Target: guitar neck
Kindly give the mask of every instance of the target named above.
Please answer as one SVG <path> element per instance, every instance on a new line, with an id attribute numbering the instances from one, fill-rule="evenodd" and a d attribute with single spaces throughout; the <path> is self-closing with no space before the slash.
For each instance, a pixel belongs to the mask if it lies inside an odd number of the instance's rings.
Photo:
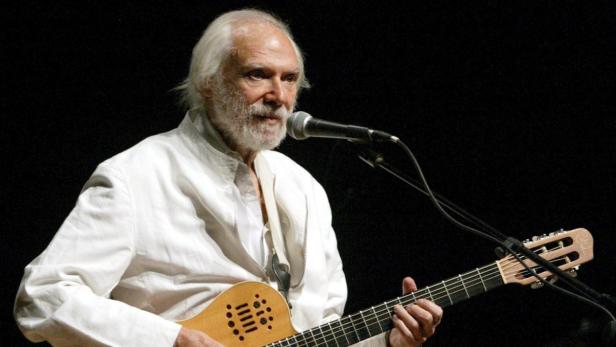
<path id="1" fill-rule="evenodd" d="M 452 305 L 488 291 L 504 284 L 503 280 L 496 262 L 426 287 L 405 295 L 372 307 L 330 322 L 268 345 L 272 347 L 285 346 L 323 346 L 332 347 L 347 346 L 361 341 L 389 330 L 392 328 L 391 318 L 393 313 L 393 306 L 400 304 L 405 306 L 423 298 L 427 298 L 442 307 L 446 307 Z"/>

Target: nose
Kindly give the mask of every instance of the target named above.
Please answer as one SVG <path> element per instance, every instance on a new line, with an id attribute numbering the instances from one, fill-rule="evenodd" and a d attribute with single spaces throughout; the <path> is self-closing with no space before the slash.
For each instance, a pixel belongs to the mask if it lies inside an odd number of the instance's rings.
<path id="1" fill-rule="evenodd" d="M 282 105 L 288 106 L 288 102 L 289 94 L 284 85 L 282 81 L 278 78 L 271 78 L 270 83 L 269 89 L 264 97 L 264 102 L 272 106 L 278 107 Z"/>

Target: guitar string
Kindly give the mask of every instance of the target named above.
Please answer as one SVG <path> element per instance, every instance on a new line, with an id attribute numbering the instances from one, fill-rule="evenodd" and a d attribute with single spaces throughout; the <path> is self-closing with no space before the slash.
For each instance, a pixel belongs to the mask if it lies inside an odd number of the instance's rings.
<path id="1" fill-rule="evenodd" d="M 339 336 L 341 331 L 346 341 L 350 340 L 346 337 L 349 335 L 354 338 L 357 332 L 353 321 L 362 320 L 365 329 L 372 333 L 371 329 L 378 325 L 379 328 L 382 332 L 381 323 L 383 320 L 390 319 L 392 312 L 389 306 L 393 303 L 399 303 L 405 305 L 427 297 L 434 301 L 437 301 L 448 297 L 452 303 L 451 295 L 465 291 L 469 297 L 466 287 L 472 287 L 477 285 L 481 282 L 489 281 L 495 278 L 502 277 L 498 268 L 495 262 L 474 270 L 467 273 L 468 279 L 461 275 L 421 289 L 417 291 L 386 302 L 377 306 L 377 311 L 373 306 L 371 309 L 373 313 L 368 313 L 369 321 L 364 318 L 363 313 L 369 311 L 369 309 L 344 317 L 338 320 L 338 327 L 332 328 L 331 322 L 327 324 L 330 331 L 324 332 L 322 328 L 325 324 L 280 341 L 281 342 L 303 335 L 312 334 L 312 342 L 316 342 L 318 346 L 332 340 L 331 337 Z M 517 267 L 517 261 L 511 258 L 501 260 L 503 273 L 509 271 L 511 267 Z M 460 283 L 462 285 L 448 287 L 446 282 Z M 515 271 L 504 274 L 507 278 L 518 271 Z M 468 274 L 477 272 L 476 275 L 468 276 Z M 434 290 L 430 290 L 431 287 L 439 287 Z M 421 292 L 427 292 L 429 295 L 425 295 Z M 347 329 L 353 330 L 347 333 Z M 482 275 L 480 269 L 484 271 Z M 346 319 L 348 323 L 342 321 Z M 524 272 L 529 273 L 525 269 Z"/>
<path id="2" fill-rule="evenodd" d="M 314 346 L 313 342 L 318 346 L 325 345 L 332 340 L 331 337 L 340 336 L 341 331 L 347 343 L 349 334 L 354 340 L 357 330 L 353 322 L 362 319 L 364 327 L 370 331 L 378 324 L 380 329 L 380 322 L 383 318 L 390 319 L 391 313 L 390 308 L 381 309 L 377 311 L 372 308 L 374 313 L 369 315 L 370 320 L 366 320 L 362 315 L 366 310 L 344 317 L 338 320 L 340 326 L 333 329 L 330 323 L 330 332 L 323 332 L 320 326 L 306 331 L 281 341 L 279 345 L 294 338 L 298 344 L 302 342 L 297 339 L 301 336 L 305 341 Z M 427 287 L 417 291 L 387 302 L 378 306 L 386 306 L 391 303 L 401 301 L 400 299 L 411 299 L 408 303 L 412 302 L 424 297 L 428 297 L 431 295 L 423 295 L 427 292 L 432 294 L 433 300 L 438 301 L 446 295 L 438 296 L 444 292 L 438 289 L 432 291 Z M 494 273 L 498 272 L 498 268 L 495 269 L 495 262 L 481 268 L 477 268 L 474 272 L 484 270 L 484 276 L 478 275 L 471 276 L 465 281 L 469 287 L 480 284 L 482 278 L 489 280 L 499 276 L 490 276 Z M 453 278 L 434 285 L 432 287 L 438 286 L 448 282 L 459 282 L 459 278 Z M 460 292 L 465 289 L 460 290 L 452 289 L 449 293 L 455 293 Z M 312 335 L 312 341 L 306 341 L 309 340 L 308 334 Z M 475 278 L 480 278 L 479 282 Z M 348 322 L 343 322 L 343 320 L 348 320 Z M 489 271 L 485 271 L 487 267 Z"/>
<path id="3" fill-rule="evenodd" d="M 310 331 L 313 340 L 308 345 L 314 345 L 311 343 L 316 342 L 318 347 L 324 344 L 327 346 L 330 341 L 332 341 L 332 337 L 334 337 L 333 341 L 338 345 L 336 336 L 340 336 L 339 332 L 342 331 L 347 344 L 349 341 L 347 334 L 352 336 L 357 331 L 350 332 L 346 332 L 344 328 L 344 323 L 342 323 L 342 327 L 335 332 L 330 323 L 329 327 L 331 332 L 323 332 L 324 329 L 320 328 L 325 326 L 317 327 L 321 332 Z M 374 327 L 378 326 L 378 327 L 382 332 L 383 330 L 380 323 L 383 319 L 390 319 L 392 313 L 389 309 L 385 309 L 387 315 L 382 315 L 383 310 L 377 311 L 373 308 L 374 314 L 368 314 L 369 318 L 375 318 L 371 320 L 366 320 L 363 315 L 363 313 L 369 310 L 361 311 L 351 316 L 345 317 L 350 320 L 356 320 L 358 319 L 352 317 L 360 315 L 366 329 L 371 333 Z M 435 290 L 429 290 L 428 286 L 420 291 L 427 291 L 430 294 L 424 295 L 419 293 L 419 291 L 412 293 L 416 295 L 409 295 L 405 298 L 399 298 L 386 303 L 381 306 L 398 301 L 398 299 L 413 299 L 407 303 L 409 303 L 419 298 L 432 296 L 434 301 L 436 301 L 446 297 L 450 297 L 451 294 L 462 291 L 454 289 L 447 291 L 446 286 L 441 285 L 447 281 L 442 282 L 431 287 L 442 286 L 445 291 L 446 295 L 442 295 L 443 291 L 439 288 Z M 494 273 L 498 272 L 498 268 L 494 269 L 489 269 L 483 272 L 487 281 L 499 276 L 491 276 L 490 272 Z M 480 283 L 476 280 L 473 284 L 469 279 L 469 286 L 473 286 Z M 482 268 L 484 271 L 486 267 L 493 267 L 494 263 Z M 508 263 L 502 268 L 510 267 Z M 475 277 L 480 277 L 480 275 L 476 275 Z M 415 298 L 410 298 L 411 296 L 415 296 Z M 456 279 L 456 283 L 460 280 Z"/>
<path id="4" fill-rule="evenodd" d="M 380 322 L 384 319 L 390 319 L 392 312 L 387 307 L 383 310 L 377 311 L 373 308 L 374 314 L 369 314 L 369 318 L 375 318 L 371 320 L 364 319 L 363 314 L 366 310 L 344 317 L 339 320 L 341 326 L 335 330 L 332 327 L 330 321 L 329 328 L 330 332 L 323 332 L 322 328 L 324 325 L 311 329 L 300 334 L 304 336 L 304 342 L 308 342 L 310 346 L 314 346 L 313 342 L 317 342 L 317 346 L 321 346 L 323 342 L 326 346 L 332 337 L 339 336 L 341 330 L 346 341 L 349 342 L 347 336 L 357 334 L 357 330 L 352 322 L 359 320 L 353 316 L 360 316 L 365 328 L 371 333 L 372 328 L 378 325 L 381 331 Z M 446 295 L 442 295 L 444 291 L 439 288 L 435 291 L 429 290 L 429 286 L 418 291 L 390 301 L 379 306 L 385 306 L 388 304 L 399 301 L 399 299 L 412 299 L 404 304 L 413 302 L 421 298 L 432 296 L 432 300 L 436 301 L 450 296 L 450 293 L 454 293 L 461 292 L 461 290 L 452 289 Z M 484 272 L 484 276 L 478 275 L 469 276 L 472 278 L 464 282 L 470 283 L 468 287 L 478 285 L 485 276 L 485 282 L 500 276 L 491 276 L 495 273 L 499 272 L 497 267 L 494 268 L 495 262 L 481 268 Z M 453 278 L 434 285 L 431 287 L 442 286 L 444 290 L 445 288 L 442 284 L 448 282 L 461 282 L 458 278 Z M 512 266 L 509 265 L 517 263 L 511 259 L 508 259 L 509 264 L 504 264 L 503 270 Z M 282 343 L 291 339 L 298 339 L 298 335 L 279 341 Z M 353 325 L 352 331 L 348 332 L 344 329 L 345 324 L 349 330 L 350 328 L 349 322 Z M 309 332 L 312 336 L 312 341 L 305 341 Z M 341 323 L 345 319 L 350 321 L 347 323 Z M 419 292 L 427 292 L 430 294 L 424 295 Z M 487 268 L 493 268 L 486 271 L 484 270 Z M 515 273 L 511 271 L 508 275 Z M 479 276 L 480 280 L 476 281 Z M 386 311 L 385 315 L 381 314 Z M 295 341 L 299 343 L 302 341 Z"/>
<path id="5" fill-rule="evenodd" d="M 338 320 L 332 322 L 339 322 L 336 331 L 332 328 L 331 322 L 328 323 L 330 331 L 325 333 L 321 328 L 325 324 L 272 344 L 272 346 L 279 343 L 287 342 L 291 339 L 296 339 L 309 333 L 312 335 L 312 340 L 320 345 L 316 340 L 315 335 L 327 345 L 329 335 L 338 335 L 341 330 L 348 343 L 347 335 L 355 333 L 359 337 L 353 321 L 358 319 L 353 317 L 359 315 L 364 324 L 365 328 L 371 333 L 371 328 L 378 324 L 379 330 L 383 330 L 379 323 L 386 319 L 390 319 L 392 312 L 389 305 L 396 302 L 403 304 L 411 303 L 425 297 L 431 297 L 432 301 L 437 301 L 447 297 L 452 304 L 451 293 L 461 292 L 460 286 L 448 288 L 447 282 L 461 283 L 463 289 L 469 298 L 465 283 L 464 275 L 458 275 L 458 276 L 421 289 L 417 291 L 389 301 L 377 306 L 379 312 L 373 307 L 370 309 L 374 312 L 368 315 L 373 321 L 367 321 L 364 317 L 363 313 L 369 310 L 360 311 L 354 314 L 343 317 Z M 477 285 L 481 282 L 485 282 L 501 276 L 498 266 L 494 266 L 499 262 L 503 262 L 501 268 L 504 272 L 509 271 L 512 266 L 518 267 L 517 262 L 510 256 L 497 262 L 486 265 L 481 268 L 484 272 L 483 277 L 479 268 L 468 272 L 466 281 L 469 287 Z M 560 245 L 548 251 L 564 248 Z M 504 275 L 507 277 L 518 271 L 514 271 Z M 477 275 L 468 276 L 469 274 L 477 271 Z M 430 290 L 430 287 L 438 287 L 435 291 Z M 347 329 L 351 329 L 352 331 L 348 333 L 345 330 L 345 324 Z M 420 294 L 427 290 L 428 295 Z M 349 321 L 347 324 L 342 321 L 345 319 Z M 564 259 L 562 256 L 556 260 Z M 528 270 L 523 271 L 529 275 Z M 353 325 L 352 329 L 350 328 L 349 324 Z M 482 284 L 486 290 L 485 283 Z M 521 259 L 526 259 L 523 255 Z M 475 281 L 478 276 L 479 281 Z M 320 332 L 316 332 L 317 328 Z"/>

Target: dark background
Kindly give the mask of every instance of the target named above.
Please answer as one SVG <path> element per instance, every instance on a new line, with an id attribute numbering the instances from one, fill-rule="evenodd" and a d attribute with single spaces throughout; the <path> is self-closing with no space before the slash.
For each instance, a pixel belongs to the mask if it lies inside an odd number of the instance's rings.
<path id="1" fill-rule="evenodd" d="M 319 118 L 374 127 L 396 134 L 410 146 L 418 158 L 433 188 L 506 233 L 522 239 L 562 228 L 587 227 L 595 238 L 595 259 L 582 267 L 579 278 L 601 292 L 616 293 L 615 218 L 616 195 L 615 44 L 615 10 L 607 1 L 488 1 L 447 4 L 436 2 L 248 2 L 229 1 L 213 3 L 80 1 L 71 3 L 53 2 L 22 2 L 2 6 L 2 67 L 4 71 L 2 101 L 2 156 L 4 164 L 2 253 L 6 262 L 1 289 L 3 345 L 28 346 L 11 317 L 11 305 L 25 265 L 43 250 L 74 204 L 81 187 L 98 163 L 146 137 L 176 127 L 183 117 L 170 90 L 186 76 L 192 48 L 206 26 L 218 13 L 250 5 L 273 11 L 289 23 L 306 56 L 307 74 L 314 87 L 300 96 L 299 107 Z M 411 273 L 421 287 L 495 260 L 492 243 L 455 228 L 441 217 L 425 197 L 392 178 L 363 164 L 339 141 L 316 139 L 300 142 L 287 140 L 280 149 L 311 171 L 329 193 L 350 291 L 347 312 L 352 312 L 399 295 L 401 277 Z M 527 346 L 598 345 L 597 329 L 607 316 L 594 309 L 548 289 L 534 290 L 512 284 L 446 309 L 444 321 L 428 346 L 476 345 Z M 385 147 L 387 161 L 414 175 L 410 162 L 394 148 Z"/>

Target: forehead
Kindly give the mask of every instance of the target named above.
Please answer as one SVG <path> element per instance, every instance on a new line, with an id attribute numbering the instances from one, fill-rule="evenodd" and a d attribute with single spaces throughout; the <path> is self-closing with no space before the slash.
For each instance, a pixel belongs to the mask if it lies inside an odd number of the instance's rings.
<path id="1" fill-rule="evenodd" d="M 280 29 L 268 23 L 247 23 L 235 29 L 233 37 L 233 44 L 234 50 L 231 60 L 240 66 L 261 66 L 283 71 L 292 71 L 294 72 L 298 70 L 298 58 L 291 42 L 287 35 Z"/>

